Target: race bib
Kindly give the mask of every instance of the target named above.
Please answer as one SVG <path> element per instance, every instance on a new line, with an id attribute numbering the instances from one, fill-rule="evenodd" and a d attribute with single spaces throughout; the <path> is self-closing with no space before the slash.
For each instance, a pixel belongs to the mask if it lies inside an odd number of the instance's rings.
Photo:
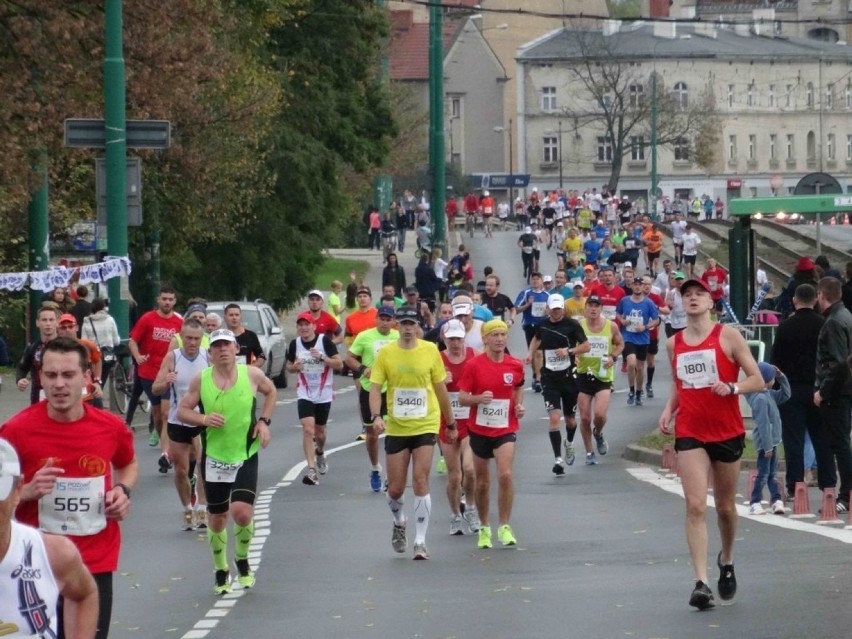
<path id="1" fill-rule="evenodd" d="M 326 366 L 322 359 L 310 357 L 310 358 L 302 360 L 302 367 L 301 372 L 308 375 L 316 375 L 321 374 L 325 371 Z"/>
<path id="2" fill-rule="evenodd" d="M 526 246 L 522 247 L 522 252 L 526 254 L 532 254 L 533 252 L 533 247 L 531 246 Z"/>
<path id="3" fill-rule="evenodd" d="M 567 354 L 564 356 L 560 356 L 556 353 L 558 349 L 545 349 L 544 353 L 545 355 L 545 365 L 548 370 L 553 371 L 562 371 L 567 370 L 570 366 L 570 358 Z"/>
<path id="4" fill-rule="evenodd" d="M 625 327 L 628 332 L 642 332 L 644 329 L 643 319 L 645 319 L 640 315 L 631 315 L 626 317 L 626 327 Z"/>
<path id="5" fill-rule="evenodd" d="M 509 424 L 509 416 L 510 400 L 506 399 L 503 400 L 493 399 L 490 404 L 479 404 L 477 409 L 476 424 L 483 427 L 498 429 L 507 428 Z"/>
<path id="6" fill-rule="evenodd" d="M 542 302 L 533 302 L 531 308 L 531 313 L 532 317 L 544 317 L 546 313 L 547 302 L 546 301 Z"/>
<path id="7" fill-rule="evenodd" d="M 244 462 L 229 463 L 220 461 L 208 456 L 206 457 L 205 477 L 205 481 L 219 483 L 232 483 L 236 480 L 237 474 Z"/>
<path id="8" fill-rule="evenodd" d="M 373 342 L 373 360 L 374 362 L 380 349 L 386 345 L 392 342 L 394 340 L 377 340 Z"/>
<path id="9" fill-rule="evenodd" d="M 487 215 L 491 215 L 493 212 L 493 211 L 492 207 L 484 207 L 483 212 L 483 214 Z"/>
<path id="10" fill-rule="evenodd" d="M 697 389 L 710 387 L 719 380 L 716 364 L 716 357 L 715 350 L 707 349 L 708 350 L 695 351 L 677 355 L 677 376 L 683 384 L 684 388 L 690 388 Z"/>
<path id="11" fill-rule="evenodd" d="M 470 406 L 462 406 L 459 402 L 459 392 L 450 392 L 449 395 L 454 419 L 468 419 L 470 415 Z"/>
<path id="12" fill-rule="evenodd" d="M 685 325 L 687 320 L 686 313 L 684 310 L 674 310 L 670 315 L 670 323 L 677 328 Z"/>
<path id="13" fill-rule="evenodd" d="M 235 359 L 235 363 L 238 364 L 247 364 L 247 357 L 244 355 L 237 355 Z"/>
<path id="14" fill-rule="evenodd" d="M 616 307 L 613 305 L 602 305 L 602 315 L 607 319 L 613 320 L 616 319 Z"/>
<path id="15" fill-rule="evenodd" d="M 427 394 L 425 389 L 409 389 L 399 388 L 394 390 L 393 413 L 394 417 L 402 419 L 413 418 L 422 418 L 427 416 Z"/>
<path id="16" fill-rule="evenodd" d="M 40 498 L 38 502 L 39 526 L 44 532 L 62 535 L 79 536 L 93 535 L 105 529 L 107 524 L 104 512 L 105 506 L 105 476 L 80 478 L 57 479 L 53 489 L 50 493 Z"/>

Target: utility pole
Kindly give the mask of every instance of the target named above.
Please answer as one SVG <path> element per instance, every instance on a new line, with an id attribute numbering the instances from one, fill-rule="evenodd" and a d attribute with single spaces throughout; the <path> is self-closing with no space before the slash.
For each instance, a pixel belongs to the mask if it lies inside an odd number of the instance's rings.
<path id="1" fill-rule="evenodd" d="M 386 213 L 391 207 L 393 185 L 392 176 L 386 173 L 381 173 L 375 177 L 373 185 L 373 196 L 374 202 L 382 214 Z M 380 61 L 380 72 L 377 80 L 380 85 L 387 83 L 389 75 L 389 66 L 387 50 L 387 38 L 382 44 L 382 55 Z M 386 9 L 386 0 L 376 0 L 376 7 L 382 10 Z"/>
<path id="2" fill-rule="evenodd" d="M 104 93 L 105 147 L 107 210 L 107 251 L 109 256 L 122 257 L 128 256 L 126 162 L 125 68 L 123 56 L 122 0 L 105 0 L 105 38 Z M 108 284 L 110 309 L 122 337 L 127 337 L 129 329 L 128 299 L 122 296 L 122 286 L 124 278 L 112 278 Z"/>
<path id="3" fill-rule="evenodd" d="M 652 71 L 651 86 L 651 139 L 650 143 L 651 147 L 651 212 L 653 221 L 658 221 L 658 197 L 657 193 L 658 185 L 657 162 L 657 78 L 655 70 Z"/>
<path id="4" fill-rule="evenodd" d="M 508 122 L 509 126 L 508 130 L 509 144 L 509 172 L 510 176 L 509 193 L 509 202 L 510 210 L 514 215 L 514 188 L 513 165 L 513 123 L 511 117 Z"/>
<path id="5" fill-rule="evenodd" d="M 442 22 L 442 8 L 438 3 L 430 7 L 429 85 L 430 93 L 430 167 L 432 175 L 432 186 L 431 209 L 433 224 L 433 247 L 442 249 L 443 253 L 447 255 L 446 245 L 445 192 L 445 169 L 444 104 Z"/>
<path id="6" fill-rule="evenodd" d="M 39 189 L 32 194 L 28 210 L 29 226 L 29 237 L 28 264 L 31 271 L 43 271 L 48 270 L 49 256 L 49 215 L 48 158 L 46 149 L 40 148 L 37 152 L 34 164 L 35 171 L 39 177 Z M 29 321 L 27 327 L 27 340 L 34 334 L 35 322 L 44 292 L 34 290 L 30 290 L 29 297 Z"/>

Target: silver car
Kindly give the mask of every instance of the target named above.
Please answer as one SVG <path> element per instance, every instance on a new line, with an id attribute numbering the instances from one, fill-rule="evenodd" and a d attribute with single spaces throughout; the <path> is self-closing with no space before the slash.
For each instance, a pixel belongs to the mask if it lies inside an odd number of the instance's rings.
<path id="1" fill-rule="evenodd" d="M 287 388 L 287 381 L 285 364 L 287 343 L 277 315 L 273 308 L 262 300 L 258 299 L 252 302 L 246 301 L 229 301 L 211 302 L 207 304 L 207 312 L 213 312 L 222 317 L 224 326 L 224 308 L 232 303 L 240 306 L 243 326 L 247 329 L 256 333 L 266 358 L 265 371 L 266 375 L 271 378 L 278 388 Z"/>

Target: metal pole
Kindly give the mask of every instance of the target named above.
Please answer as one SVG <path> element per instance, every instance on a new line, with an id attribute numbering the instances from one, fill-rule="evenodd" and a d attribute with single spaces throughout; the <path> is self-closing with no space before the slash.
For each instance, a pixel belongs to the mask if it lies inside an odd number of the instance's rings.
<path id="1" fill-rule="evenodd" d="M 821 218 L 822 214 L 821 212 L 816 215 L 816 250 L 817 255 L 821 255 Z M 817 181 L 815 183 L 815 189 L 816 195 L 820 195 L 821 191 L 821 182 Z"/>
<path id="2" fill-rule="evenodd" d="M 559 186 L 561 190 L 563 187 L 563 174 L 562 151 L 562 124 L 560 119 L 558 122 L 558 149 L 559 171 Z"/>
<path id="3" fill-rule="evenodd" d="M 107 251 L 110 256 L 122 257 L 128 255 L 126 196 L 126 128 L 125 105 L 125 67 L 122 49 L 123 34 L 122 19 L 122 0 L 105 0 L 105 51 L 104 74 L 104 106 L 106 147 L 105 154 L 107 209 Z M 128 337 L 129 321 L 127 293 L 122 294 L 123 278 L 112 278 L 108 283 L 110 302 L 110 311 L 114 318 L 121 336 Z"/>
<path id="4" fill-rule="evenodd" d="M 373 189 L 373 199 L 375 204 L 383 214 L 389 210 L 392 198 L 393 181 L 391 175 L 385 173 L 381 173 L 374 178 Z M 383 84 L 387 83 L 389 75 L 389 64 L 387 52 L 387 38 L 383 43 L 383 53 L 380 60 L 380 72 L 377 80 L 378 84 Z M 383 11 L 386 7 L 386 0 L 376 0 L 376 6 Z"/>
<path id="5" fill-rule="evenodd" d="M 446 248 L 445 185 L 445 159 L 443 75 L 442 9 L 438 4 L 430 6 L 430 45 L 429 49 L 430 63 L 430 121 L 431 125 L 430 138 L 430 162 L 432 174 L 432 186 L 431 209 L 433 224 L 433 247 L 442 249 L 443 253 L 447 254 Z"/>
<path id="6" fill-rule="evenodd" d="M 40 185 L 37 191 L 33 193 L 28 207 L 29 227 L 29 237 L 28 260 L 29 268 L 33 271 L 43 271 L 48 269 L 49 259 L 49 223 L 48 159 L 46 150 L 42 148 L 37 151 L 34 168 L 40 179 Z M 27 327 L 28 342 L 34 332 L 38 309 L 41 304 L 44 292 L 40 291 L 30 290 L 29 296 L 30 316 L 30 321 Z"/>
<path id="7" fill-rule="evenodd" d="M 513 164 L 513 133 L 512 129 L 513 123 L 511 117 L 508 122 L 509 122 L 508 134 L 509 138 L 509 171 L 510 177 L 509 192 L 510 210 L 513 214 L 514 210 Z"/>
<path id="8" fill-rule="evenodd" d="M 657 196 L 658 183 L 657 164 L 657 81 L 655 69 L 652 73 L 651 92 L 651 98 L 652 102 L 651 107 L 651 204 L 652 220 L 658 221 Z"/>

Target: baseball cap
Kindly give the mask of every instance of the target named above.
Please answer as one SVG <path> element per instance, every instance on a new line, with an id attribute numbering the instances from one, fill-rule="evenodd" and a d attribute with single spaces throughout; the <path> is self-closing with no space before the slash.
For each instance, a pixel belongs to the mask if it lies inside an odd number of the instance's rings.
<path id="1" fill-rule="evenodd" d="M 589 272 L 593 272 L 595 269 L 596 268 L 592 265 L 588 265 L 584 266 L 584 271 Z M 604 270 L 602 266 L 601 270 Z"/>
<path id="2" fill-rule="evenodd" d="M 453 298 L 452 305 L 453 315 L 468 315 L 472 314 L 473 308 L 473 302 L 471 298 L 467 296 L 461 295 Z"/>
<path id="3" fill-rule="evenodd" d="M 379 307 L 377 312 L 377 316 L 388 316 L 392 318 L 395 316 L 395 310 L 393 307 L 384 305 Z"/>
<path id="4" fill-rule="evenodd" d="M 464 338 L 466 335 L 466 331 L 464 325 L 460 320 L 454 319 L 450 319 L 442 326 L 442 333 L 445 338 Z"/>
<path id="5" fill-rule="evenodd" d="M 550 275 L 544 275 L 543 277 L 543 281 L 546 282 L 552 282 L 552 276 Z"/>
<path id="6" fill-rule="evenodd" d="M 524 229 L 524 232 L 527 233 L 531 233 L 532 230 L 530 226 L 526 226 Z"/>
<path id="7" fill-rule="evenodd" d="M 324 300 L 324 295 L 321 291 L 317 289 L 312 289 L 314 290 L 309 291 L 307 297 L 317 296 Z"/>
<path id="8" fill-rule="evenodd" d="M 410 285 L 412 286 L 407 286 L 404 290 L 404 294 L 408 295 L 411 294 L 418 294 L 418 290 L 416 286 Z"/>
<path id="9" fill-rule="evenodd" d="M 601 298 L 597 295 L 590 295 L 586 300 L 586 304 L 588 305 L 589 304 L 602 305 L 602 303 Z"/>
<path id="10" fill-rule="evenodd" d="M 305 322 L 313 324 L 314 319 L 310 311 L 304 311 L 297 316 L 296 321 L 297 325 L 300 322 Z"/>
<path id="11" fill-rule="evenodd" d="M 599 270 L 600 272 L 609 271 L 614 272 L 614 269 L 612 265 L 606 264 L 604 264 L 599 266 Z"/>
<path id="12" fill-rule="evenodd" d="M 234 334 L 231 330 L 225 329 L 217 329 L 210 334 L 209 342 L 211 345 L 218 341 L 227 341 L 236 344 L 237 342 Z"/>
<path id="13" fill-rule="evenodd" d="M 196 312 L 200 312 L 206 315 L 206 305 L 199 303 L 193 303 L 188 306 L 186 310 L 186 316 L 190 316 L 192 314 Z"/>
<path id="14" fill-rule="evenodd" d="M 77 322 L 75 316 L 69 313 L 64 313 L 66 314 L 61 315 L 58 323 L 61 324 L 67 323 L 76 324 Z"/>
<path id="15" fill-rule="evenodd" d="M 693 286 L 698 286 L 708 292 L 712 292 L 711 291 L 708 284 L 702 280 L 696 278 L 692 278 L 683 282 L 680 286 L 680 292 L 683 293 L 689 288 Z"/>
<path id="16" fill-rule="evenodd" d="M 681 271 L 674 271 L 673 275 L 675 279 L 684 280 L 685 278 L 685 274 Z"/>
<path id="17" fill-rule="evenodd" d="M 22 476 L 20 462 L 16 451 L 8 441 L 4 439 L 0 439 L 0 500 L 4 500 L 10 496 L 17 482 Z"/>
<path id="18" fill-rule="evenodd" d="M 633 266 L 632 262 L 630 261 L 625 261 L 623 264 L 623 268 L 632 268 Z"/>
<path id="19" fill-rule="evenodd" d="M 370 295 L 368 296 L 372 297 L 371 289 L 369 287 L 365 286 L 360 286 L 356 292 L 356 295 L 365 294 Z"/>
<path id="20" fill-rule="evenodd" d="M 548 297 L 547 305 L 549 309 L 555 309 L 560 308 L 564 309 L 565 305 L 565 301 L 563 296 L 559 294 L 553 294 Z"/>
<path id="21" fill-rule="evenodd" d="M 411 322 L 418 323 L 420 318 L 418 311 L 414 306 L 408 305 L 402 305 L 396 310 L 395 315 L 396 320 L 401 323 L 404 322 Z"/>

